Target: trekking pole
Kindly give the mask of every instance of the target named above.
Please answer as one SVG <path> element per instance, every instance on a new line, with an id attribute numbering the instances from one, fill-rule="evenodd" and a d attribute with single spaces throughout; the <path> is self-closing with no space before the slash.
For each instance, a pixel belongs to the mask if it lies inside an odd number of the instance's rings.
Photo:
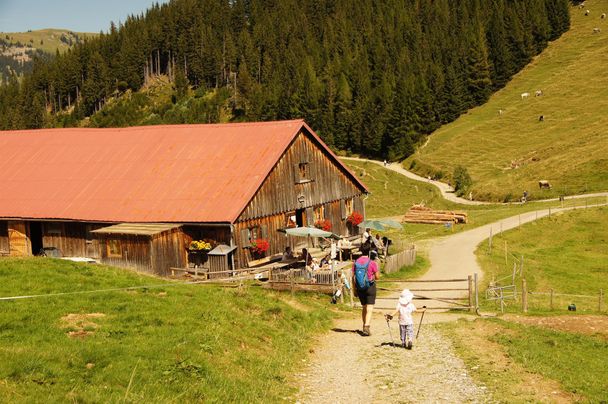
<path id="1" fill-rule="evenodd" d="M 423 321 L 424 315 L 426 311 L 426 306 L 423 306 L 423 309 L 425 309 L 422 313 L 422 314 L 418 329 L 416 336 L 416 340 L 417 340 L 420 330 L 422 322 Z"/>
<path id="2" fill-rule="evenodd" d="M 390 321 L 388 317 L 385 317 L 387 324 L 388 330 L 389 328 L 389 333 L 391 340 L 391 346 L 395 346 L 394 341 L 392 334 L 392 331 L 390 325 Z"/>

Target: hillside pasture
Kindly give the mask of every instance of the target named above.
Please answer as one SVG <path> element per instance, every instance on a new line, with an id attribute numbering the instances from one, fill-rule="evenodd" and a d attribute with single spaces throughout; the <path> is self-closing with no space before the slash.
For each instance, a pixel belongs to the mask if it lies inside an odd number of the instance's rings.
<path id="1" fill-rule="evenodd" d="M 543 218 L 493 237 L 493 247 L 491 253 L 487 242 L 482 243 L 476 252 L 484 273 L 484 288 L 493 279 L 503 279 L 502 284 L 509 284 L 514 262 L 518 264 L 520 257 L 524 256 L 524 274 L 529 291 L 548 293 L 551 289 L 556 293 L 593 296 L 587 299 L 581 296 L 562 297 L 554 296 L 554 310 L 564 312 L 570 303 L 576 303 L 578 311 L 597 311 L 599 302 L 599 289 L 608 294 L 608 231 L 605 220 L 608 210 L 607 206 L 569 211 Z M 549 311 L 549 295 L 531 295 L 529 301 L 531 310 Z M 506 309 L 516 311 L 520 310 L 520 304 L 516 304 Z M 519 289 L 521 283 L 519 275 L 516 282 Z M 507 263 L 505 263 L 505 245 L 507 249 Z M 604 303 L 603 312 L 607 310 L 608 304 Z M 488 307 L 495 306 L 490 301 Z"/>
<path id="2" fill-rule="evenodd" d="M 587 0 L 585 8 L 591 10 L 590 16 L 584 16 L 585 9 L 571 8 L 572 28 L 551 44 L 501 90 L 494 94 L 486 104 L 469 111 L 458 119 L 434 132 L 427 143 L 403 163 L 405 168 L 411 168 L 423 175 L 434 175 L 439 172 L 448 177 L 452 175 L 454 168 L 459 165 L 466 167 L 473 180 L 472 189 L 477 198 L 495 201 L 514 200 L 526 189 L 529 193 L 529 199 L 541 199 L 551 196 L 570 195 L 608 189 L 608 136 L 606 130 L 608 122 L 608 77 L 605 73 L 608 53 L 608 19 L 600 19 L 600 14 L 608 9 L 608 0 Z M 539 189 L 538 180 L 547 180 L 553 185 L 551 190 Z M 602 28 L 600 33 L 594 33 L 594 27 Z M 534 96 L 537 90 L 542 91 L 542 95 Z M 522 97 L 522 93 L 529 93 L 529 97 Z"/>
<path id="3" fill-rule="evenodd" d="M 264 291 L 259 288 L 225 289 L 214 286 L 178 284 L 105 266 L 80 264 L 46 258 L 0 259 L 0 297 L 144 286 L 148 288 L 0 301 L 0 401 L 5 402 L 245 402 L 278 401 L 291 394 L 290 376 L 310 347 L 310 335 L 328 326 L 331 314 L 325 308 L 327 298 L 310 296 L 288 295 Z"/>

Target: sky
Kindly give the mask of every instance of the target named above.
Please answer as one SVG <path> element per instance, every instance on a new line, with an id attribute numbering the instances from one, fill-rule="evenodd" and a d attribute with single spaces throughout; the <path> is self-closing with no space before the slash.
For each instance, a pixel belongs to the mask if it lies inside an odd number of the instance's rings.
<path id="1" fill-rule="evenodd" d="M 108 31 L 111 20 L 117 24 L 120 21 L 124 22 L 127 16 L 131 14 L 138 14 L 145 10 L 155 3 L 165 3 L 169 0 L 0 0 L 0 32 L 24 32 L 28 30 L 36 30 L 46 28 L 59 28 L 79 32 L 91 32 Z"/>

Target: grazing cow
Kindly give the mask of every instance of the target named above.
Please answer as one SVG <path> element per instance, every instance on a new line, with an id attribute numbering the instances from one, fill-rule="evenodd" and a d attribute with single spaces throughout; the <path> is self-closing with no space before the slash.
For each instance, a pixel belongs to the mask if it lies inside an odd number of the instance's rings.
<path id="1" fill-rule="evenodd" d="M 606 13 L 602 13 L 601 15 L 601 19 L 605 19 L 606 17 Z"/>
<path id="2" fill-rule="evenodd" d="M 601 29 L 599 27 L 595 27 L 593 30 L 593 33 L 596 34 L 601 32 Z"/>
<path id="3" fill-rule="evenodd" d="M 536 90 L 535 93 L 535 97 L 538 97 L 543 95 L 543 91 L 541 90 Z"/>
<path id="4" fill-rule="evenodd" d="M 530 94 L 527 92 L 525 92 L 521 94 L 521 98 L 522 100 L 529 97 Z"/>
<path id="5" fill-rule="evenodd" d="M 585 6 L 585 2 L 583 2 L 579 5 L 579 9 L 583 9 Z"/>
<path id="6" fill-rule="evenodd" d="M 544 120 L 544 115 L 540 115 L 539 118 L 539 122 L 543 122 Z"/>
<path id="7" fill-rule="evenodd" d="M 504 112 L 503 109 L 499 109 L 498 111 L 499 115 L 503 115 Z"/>
<path id="8" fill-rule="evenodd" d="M 539 180 L 538 185 L 539 183 L 539 189 L 551 189 L 552 187 L 548 180 Z"/>
<path id="9" fill-rule="evenodd" d="M 589 16 L 590 12 L 590 10 L 586 10 L 585 12 L 585 16 Z"/>

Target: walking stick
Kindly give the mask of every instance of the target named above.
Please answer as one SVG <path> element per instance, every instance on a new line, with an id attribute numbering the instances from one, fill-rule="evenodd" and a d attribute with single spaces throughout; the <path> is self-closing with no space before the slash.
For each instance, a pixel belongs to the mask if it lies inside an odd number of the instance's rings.
<path id="1" fill-rule="evenodd" d="M 425 309 L 422 313 L 421 319 L 420 321 L 418 330 L 416 336 L 416 340 L 417 340 L 420 330 L 421 326 L 424 316 L 424 315 L 426 311 L 426 306 L 423 306 L 423 309 Z"/>
<path id="2" fill-rule="evenodd" d="M 390 325 L 390 319 L 389 321 L 388 317 L 385 317 L 387 324 L 388 330 L 389 328 L 389 333 L 391 340 L 391 346 L 394 346 L 394 340 L 392 335 L 392 331 Z"/>

